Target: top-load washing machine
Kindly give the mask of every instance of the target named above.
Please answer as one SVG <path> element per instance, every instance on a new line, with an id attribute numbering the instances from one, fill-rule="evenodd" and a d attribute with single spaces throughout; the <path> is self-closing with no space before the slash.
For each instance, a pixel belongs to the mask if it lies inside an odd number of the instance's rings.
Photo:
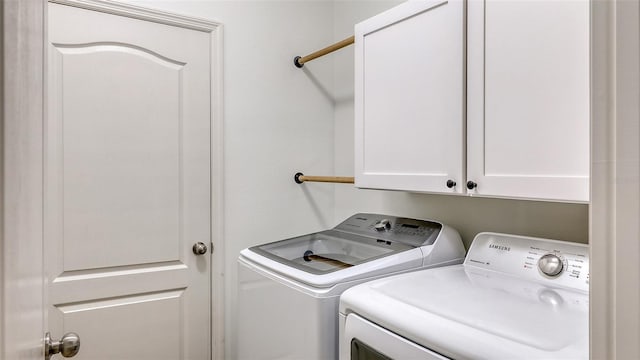
<path id="1" fill-rule="evenodd" d="M 493 233 L 481 233 L 473 240 L 464 264 L 421 271 L 381 279 L 353 287 L 342 294 L 340 308 L 340 360 L 415 359 L 589 359 L 589 271 L 588 246 L 551 240 Z"/>
<path id="2" fill-rule="evenodd" d="M 237 358 L 245 360 L 272 359 L 290 359 L 303 360 L 326 359 L 335 360 L 338 355 L 338 307 L 340 294 L 348 288 L 362 282 L 394 274 L 420 269 L 461 263 L 464 258 L 465 250 L 457 231 L 439 222 L 363 213 L 354 215 L 332 229 L 253 247 L 241 251 L 239 259 Z"/>

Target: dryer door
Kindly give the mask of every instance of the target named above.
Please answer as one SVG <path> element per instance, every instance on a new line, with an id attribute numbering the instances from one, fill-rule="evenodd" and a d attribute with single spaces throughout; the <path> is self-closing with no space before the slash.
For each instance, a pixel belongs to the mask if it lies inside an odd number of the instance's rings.
<path id="1" fill-rule="evenodd" d="M 347 316 L 344 325 L 344 329 L 343 336 L 340 340 L 340 360 L 361 360 L 365 359 L 370 360 L 411 359 L 438 360 L 446 360 L 447 358 L 426 348 L 414 343 L 370 322 L 356 314 L 351 313 Z"/>

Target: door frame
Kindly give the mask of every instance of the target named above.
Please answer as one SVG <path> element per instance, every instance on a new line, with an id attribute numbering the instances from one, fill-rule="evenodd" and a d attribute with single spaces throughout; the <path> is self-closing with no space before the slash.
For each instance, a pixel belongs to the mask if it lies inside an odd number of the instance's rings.
<path id="1" fill-rule="evenodd" d="M 4 34 L 2 48 L 2 120 L 2 162 L 1 173 L 2 193 L 1 242 L 0 247 L 1 260 L 0 321 L 0 359 L 42 359 L 42 346 L 44 314 L 43 289 L 43 214 L 42 127 L 44 112 L 44 35 L 46 2 L 42 0 L 12 1 L 2 0 L 2 25 Z"/>
<path id="2" fill-rule="evenodd" d="M 47 94 L 46 77 L 47 2 L 55 3 L 205 32 L 210 35 L 211 95 L 211 241 L 212 248 L 211 275 L 211 359 L 224 359 L 224 213 L 223 102 L 223 41 L 222 24 L 208 20 L 185 16 L 126 4 L 100 0 L 0 0 L 0 22 L 5 36 L 1 38 L 0 74 L 2 106 L 0 113 L 0 210 L 3 214 L 0 218 L 0 347 L 0 359 L 42 359 L 42 341 L 47 324 L 44 299 L 43 250 L 43 127 L 46 116 L 45 110 Z"/>
<path id="3" fill-rule="evenodd" d="M 636 1 L 611 0 L 591 1 L 591 76 L 592 80 L 591 105 L 591 164 L 590 253 L 590 353 L 591 359 L 635 359 L 640 357 L 640 293 L 637 286 L 640 281 L 640 226 L 638 222 L 640 214 L 640 90 L 640 4 Z"/>

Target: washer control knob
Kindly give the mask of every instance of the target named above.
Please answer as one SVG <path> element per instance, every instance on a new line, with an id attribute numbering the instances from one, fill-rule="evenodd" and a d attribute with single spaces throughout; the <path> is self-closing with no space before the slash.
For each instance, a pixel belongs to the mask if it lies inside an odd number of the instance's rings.
<path id="1" fill-rule="evenodd" d="M 383 219 L 374 224 L 374 229 L 378 231 L 386 231 L 390 229 L 391 228 L 391 224 L 389 220 L 387 219 Z"/>
<path id="2" fill-rule="evenodd" d="M 551 277 L 555 277 L 559 275 L 563 270 L 563 263 L 562 259 L 558 256 L 553 254 L 545 254 L 539 259 L 538 263 L 538 267 L 541 272 L 546 275 Z"/>

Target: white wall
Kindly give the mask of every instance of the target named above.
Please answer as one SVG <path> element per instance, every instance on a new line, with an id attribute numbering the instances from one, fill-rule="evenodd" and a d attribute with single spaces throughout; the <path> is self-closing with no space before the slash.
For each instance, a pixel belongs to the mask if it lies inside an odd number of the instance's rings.
<path id="1" fill-rule="evenodd" d="M 460 232 L 467 247 L 479 231 L 493 231 L 551 238 L 584 243 L 588 242 L 588 205 L 580 204 L 570 204 L 485 198 L 419 194 L 373 190 L 363 190 L 348 186 L 335 186 L 335 222 L 341 221 L 353 213 L 363 211 L 378 212 L 411 217 L 436 219 L 449 224 Z M 346 51 L 332 55 L 335 63 L 335 91 L 336 95 L 335 116 L 335 173 L 343 175 L 352 175 L 354 170 L 353 95 L 353 50 Z M 339 40 L 353 33 L 354 24 L 404 1 L 336 1 L 334 11 L 334 40 Z"/>
<path id="2" fill-rule="evenodd" d="M 326 184 L 309 186 L 294 184 L 293 177 L 296 172 L 301 171 L 309 175 L 322 175 L 333 173 L 333 100 L 331 96 L 333 76 L 331 60 L 325 58 L 315 61 L 303 70 L 293 67 L 294 55 L 305 55 L 329 44 L 333 37 L 333 4 L 329 1 L 255 1 L 121 0 L 133 4 L 217 21 L 223 24 L 224 40 L 224 155 L 225 267 L 226 271 L 225 296 L 226 335 L 225 358 L 235 358 L 233 350 L 235 346 L 236 261 L 239 251 L 243 248 L 333 226 L 333 186 Z"/>

